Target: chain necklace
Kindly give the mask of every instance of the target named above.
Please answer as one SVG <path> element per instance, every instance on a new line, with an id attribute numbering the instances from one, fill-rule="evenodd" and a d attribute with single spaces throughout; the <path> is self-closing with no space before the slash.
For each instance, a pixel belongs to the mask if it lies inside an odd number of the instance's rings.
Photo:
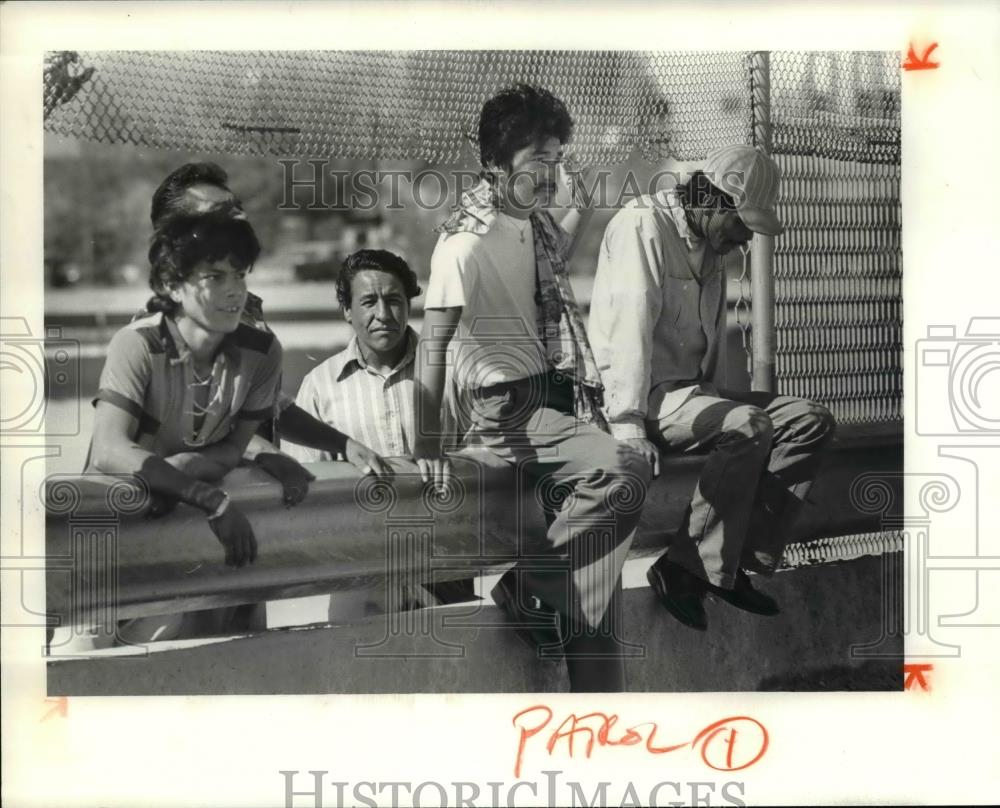
<path id="1" fill-rule="evenodd" d="M 213 379 L 214 366 L 208 370 L 208 375 L 205 377 L 200 376 L 192 362 L 191 370 L 193 378 L 192 386 L 203 386 L 211 383 Z"/>
<path id="2" fill-rule="evenodd" d="M 518 220 L 508 214 L 504 215 L 510 220 L 510 224 L 517 232 L 519 236 L 521 245 L 525 243 L 525 235 L 527 231 L 531 226 L 530 218 L 526 220 L 523 227 L 518 224 Z"/>

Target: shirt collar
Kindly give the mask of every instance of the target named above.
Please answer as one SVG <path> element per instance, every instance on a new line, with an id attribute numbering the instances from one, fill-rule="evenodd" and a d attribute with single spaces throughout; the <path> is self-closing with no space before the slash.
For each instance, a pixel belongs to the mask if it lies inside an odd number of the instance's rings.
<path id="1" fill-rule="evenodd" d="M 334 357 L 333 367 L 331 369 L 335 378 L 338 382 L 342 381 L 354 372 L 365 368 L 366 364 L 360 350 L 357 336 L 354 335 L 345 349 Z M 406 342 L 406 351 L 402 359 L 397 366 L 392 369 L 385 378 L 389 378 L 414 363 L 416 347 L 418 339 L 416 332 L 408 325 L 405 336 Z"/>
<path id="2" fill-rule="evenodd" d="M 676 228 L 679 236 L 685 240 L 689 249 L 693 251 L 701 248 L 705 243 L 705 239 L 695 234 L 690 228 L 682 201 L 673 188 L 662 193 L 664 205 Z"/>
<path id="3" fill-rule="evenodd" d="M 164 338 L 163 342 L 171 365 L 177 365 L 192 361 L 192 353 L 172 317 L 162 314 L 161 329 L 161 334 Z M 220 349 L 216 357 L 223 356 L 232 362 L 238 359 L 239 353 L 235 331 L 225 335 L 220 345 Z"/>

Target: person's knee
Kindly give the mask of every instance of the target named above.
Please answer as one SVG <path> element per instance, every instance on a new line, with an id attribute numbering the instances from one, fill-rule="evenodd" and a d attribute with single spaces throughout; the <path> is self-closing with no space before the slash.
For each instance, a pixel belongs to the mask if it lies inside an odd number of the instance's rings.
<path id="1" fill-rule="evenodd" d="M 606 493 L 605 500 L 614 511 L 629 511 L 640 508 L 644 502 L 652 479 L 652 468 L 643 456 L 625 444 L 610 439 L 599 454 L 599 468 Z"/>
<path id="2" fill-rule="evenodd" d="M 774 430 L 773 422 L 767 412 L 760 408 L 747 405 L 733 410 L 728 417 L 723 436 L 720 441 L 721 445 L 737 443 L 751 442 L 764 448 L 770 448 L 773 440 Z"/>
<path id="3" fill-rule="evenodd" d="M 826 406 L 812 401 L 805 401 L 806 410 L 803 416 L 806 425 L 805 432 L 812 441 L 818 443 L 825 443 L 833 436 L 836 430 L 836 419 Z"/>

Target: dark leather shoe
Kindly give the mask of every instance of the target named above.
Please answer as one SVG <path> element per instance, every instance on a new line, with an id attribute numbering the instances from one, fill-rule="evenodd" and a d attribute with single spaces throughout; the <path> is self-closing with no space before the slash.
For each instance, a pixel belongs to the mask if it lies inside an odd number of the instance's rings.
<path id="1" fill-rule="evenodd" d="M 527 593 L 522 593 L 522 598 L 518 600 L 516 588 L 516 579 L 508 573 L 503 576 L 491 591 L 491 596 L 498 607 L 504 612 L 509 624 L 523 642 L 546 658 L 561 657 L 563 640 L 560 630 L 560 615 L 536 597 Z"/>
<path id="2" fill-rule="evenodd" d="M 733 589 L 727 589 L 709 584 L 709 588 L 712 593 L 734 606 L 749 612 L 765 616 L 773 616 L 780 613 L 780 606 L 772 597 L 754 588 L 747 573 L 741 569 L 737 573 Z"/>
<path id="3" fill-rule="evenodd" d="M 688 627 L 701 631 L 707 630 L 707 617 L 704 606 L 704 600 L 707 584 L 681 566 L 661 558 L 647 570 L 647 579 L 652 589 L 661 603 L 675 618 Z"/>

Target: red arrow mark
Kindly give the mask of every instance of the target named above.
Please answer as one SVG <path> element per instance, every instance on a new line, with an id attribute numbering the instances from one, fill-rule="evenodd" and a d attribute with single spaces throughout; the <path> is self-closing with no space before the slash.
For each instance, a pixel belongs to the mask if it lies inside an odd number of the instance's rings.
<path id="1" fill-rule="evenodd" d="M 57 712 L 60 717 L 65 718 L 67 714 L 68 704 L 68 697 L 62 696 L 54 699 L 46 698 L 44 703 L 50 703 L 54 704 L 39 721 L 43 722 Z"/>
<path id="2" fill-rule="evenodd" d="M 917 56 L 913 45 L 910 44 L 906 60 L 902 63 L 902 68 L 907 71 L 914 70 L 923 70 L 936 69 L 941 65 L 937 62 L 933 62 L 929 60 L 931 53 L 939 46 L 936 42 L 928 46 L 921 57 Z"/>
<path id="3" fill-rule="evenodd" d="M 930 691 L 930 685 L 924 675 L 925 673 L 929 674 L 933 669 L 933 664 L 904 664 L 903 668 L 905 676 L 904 681 L 904 690 L 914 690 L 919 688 L 924 691 Z"/>

